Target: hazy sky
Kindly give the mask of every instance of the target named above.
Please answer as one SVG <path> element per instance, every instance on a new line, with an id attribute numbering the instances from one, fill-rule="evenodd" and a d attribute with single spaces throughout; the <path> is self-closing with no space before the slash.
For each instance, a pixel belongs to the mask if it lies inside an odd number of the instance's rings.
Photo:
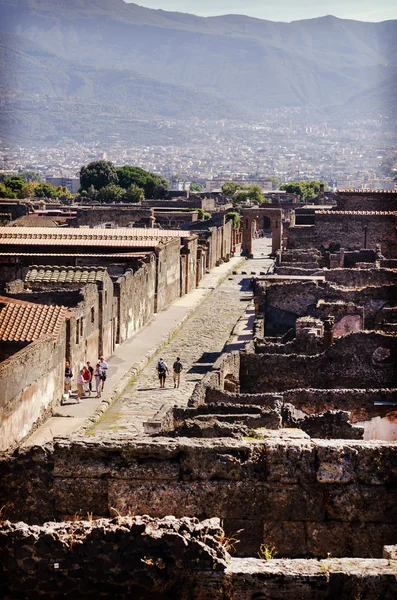
<path id="1" fill-rule="evenodd" d="M 136 4 L 152 8 L 189 13 L 204 16 L 210 16 L 233 13 L 247 15 L 259 18 L 280 21 L 289 21 L 315 17 L 331 14 L 341 18 L 347 18 L 368 21 L 379 21 L 391 19 L 397 19 L 397 0 L 331 0 L 327 1 L 315 0 L 175 0 L 135 0 Z"/>

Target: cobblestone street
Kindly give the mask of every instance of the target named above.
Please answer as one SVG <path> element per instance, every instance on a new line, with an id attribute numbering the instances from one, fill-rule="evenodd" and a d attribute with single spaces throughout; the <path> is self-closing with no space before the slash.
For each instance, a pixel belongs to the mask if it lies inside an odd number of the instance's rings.
<path id="1" fill-rule="evenodd" d="M 103 417 L 91 428 L 90 433 L 94 435 L 101 434 L 105 432 L 138 436 L 143 434 L 143 423 L 155 415 L 163 405 L 186 406 L 197 382 L 210 370 L 226 344 L 236 323 L 244 313 L 252 297 L 252 292 L 249 288 L 249 282 L 252 272 L 266 271 L 273 263 L 268 257 L 271 241 L 268 237 L 254 241 L 255 258 L 247 261 L 239 271 L 239 274 L 226 279 L 204 302 L 167 345 L 125 390 L 122 395 Z M 160 357 L 164 357 L 170 371 L 167 377 L 165 389 L 160 389 L 156 366 Z M 172 374 L 172 365 L 178 355 L 181 359 L 184 367 L 181 377 L 181 383 L 179 389 L 174 389 Z M 246 275 L 240 273 L 245 270 Z"/>

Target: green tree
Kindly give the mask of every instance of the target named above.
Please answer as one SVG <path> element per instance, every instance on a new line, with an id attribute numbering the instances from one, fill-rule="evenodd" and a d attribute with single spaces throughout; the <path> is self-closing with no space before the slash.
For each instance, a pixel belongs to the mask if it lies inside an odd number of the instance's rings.
<path id="1" fill-rule="evenodd" d="M 119 183 L 116 169 L 112 162 L 108 161 L 101 160 L 97 161 L 94 161 L 85 166 L 81 167 L 80 172 L 80 190 L 88 190 L 92 185 L 96 190 L 100 190 L 105 187 L 111 185 L 116 185 Z"/>
<path id="2" fill-rule="evenodd" d="M 289 193 L 293 193 L 297 194 L 300 200 L 303 201 L 307 200 L 307 199 L 316 197 L 319 193 L 320 189 L 320 181 L 314 180 L 307 181 L 303 180 L 301 181 L 291 182 L 280 185 L 280 190 L 284 190 Z M 326 191 L 329 186 L 325 186 Z"/>
<path id="3" fill-rule="evenodd" d="M 26 170 L 18 173 L 18 176 L 21 178 L 26 182 L 32 182 L 41 183 L 44 181 L 42 175 L 39 171 L 30 170 Z"/>
<path id="4" fill-rule="evenodd" d="M 150 172 L 146 171 L 142 168 L 129 165 L 125 165 L 125 166 L 117 168 L 117 173 L 120 186 L 127 190 L 130 185 L 134 184 L 143 189 L 144 191 L 145 198 L 151 199 L 156 198 L 164 198 L 169 188 L 168 182 L 160 176 Z"/>
<path id="5" fill-rule="evenodd" d="M 140 187 L 135 184 L 131 184 L 127 189 L 124 196 L 123 200 L 126 202 L 134 203 L 138 203 L 144 200 L 144 190 Z"/>
<path id="6" fill-rule="evenodd" d="M 231 181 L 224 183 L 221 189 L 222 193 L 227 196 L 233 196 L 240 187 L 237 183 Z"/>
<path id="7" fill-rule="evenodd" d="M 35 186 L 34 191 L 34 195 L 35 197 L 44 198 L 54 198 L 59 197 L 60 194 L 57 188 L 56 188 L 52 185 L 48 183 L 40 183 Z"/>
<path id="8" fill-rule="evenodd" d="M 237 212 L 228 212 L 226 216 L 226 221 L 228 221 L 232 220 L 233 222 L 233 229 L 239 229 L 241 225 L 241 215 Z"/>
<path id="9" fill-rule="evenodd" d="M 15 196 L 12 191 L 8 188 L 6 187 L 4 183 L 0 183 L 0 198 L 15 198 Z"/>
<path id="10" fill-rule="evenodd" d="M 233 196 L 233 201 L 238 204 L 247 200 L 261 204 L 265 202 L 262 191 L 261 187 L 257 184 L 252 184 L 247 187 L 243 186 L 239 186 L 239 187 Z"/>
<path id="11" fill-rule="evenodd" d="M 203 186 L 200 183 L 196 182 L 191 182 L 190 186 L 190 190 L 193 191 L 200 192 L 203 190 Z"/>
<path id="12" fill-rule="evenodd" d="M 5 186 L 15 194 L 15 197 L 22 197 L 21 195 L 22 189 L 25 183 L 23 179 L 18 176 L 13 176 L 9 178 L 7 178 L 4 182 Z"/>
<path id="13" fill-rule="evenodd" d="M 144 189 L 147 183 L 150 173 L 139 167 L 128 165 L 126 165 L 121 167 L 117 167 L 116 171 L 118 178 L 120 186 L 125 189 L 128 189 L 130 185 L 134 184 Z"/>
<path id="14" fill-rule="evenodd" d="M 126 192 L 123 188 L 117 185 L 113 184 L 108 184 L 110 185 L 104 187 L 100 189 L 97 195 L 97 200 L 102 203 L 106 203 L 119 202 L 123 200 Z"/>
<path id="15" fill-rule="evenodd" d="M 30 198 L 34 196 L 34 192 L 35 188 L 38 184 L 38 182 L 36 181 L 27 181 L 23 186 L 21 192 L 21 196 L 24 198 Z"/>

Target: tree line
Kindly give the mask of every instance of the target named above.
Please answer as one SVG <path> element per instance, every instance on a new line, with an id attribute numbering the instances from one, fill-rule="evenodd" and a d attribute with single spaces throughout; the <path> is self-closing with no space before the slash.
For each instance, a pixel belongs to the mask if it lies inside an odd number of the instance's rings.
<path id="1" fill-rule="evenodd" d="M 160 199 L 165 198 L 169 188 L 168 182 L 162 176 L 146 171 L 139 167 L 127 165 L 121 167 L 117 167 L 110 161 L 99 160 L 82 167 L 80 171 L 80 195 L 102 203 L 117 202 L 123 202 L 134 203 L 139 202 L 145 198 L 150 199 Z"/>
<path id="2" fill-rule="evenodd" d="M 57 186 L 44 182 L 40 173 L 33 171 L 25 171 L 16 175 L 8 177 L 4 174 L 0 174 L 0 198 L 21 199 L 34 197 L 45 198 L 50 198 L 71 197 L 72 195 L 66 187 Z"/>

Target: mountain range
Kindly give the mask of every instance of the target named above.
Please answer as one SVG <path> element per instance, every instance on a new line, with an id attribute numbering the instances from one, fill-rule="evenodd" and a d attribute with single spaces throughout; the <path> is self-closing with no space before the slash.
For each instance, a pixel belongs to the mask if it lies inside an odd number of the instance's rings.
<path id="1" fill-rule="evenodd" d="M 56 136 L 88 139 L 91 133 L 99 139 L 128 132 L 138 134 L 148 128 L 162 141 L 166 132 L 158 124 L 163 119 L 172 119 L 181 124 L 181 137 L 187 134 L 182 123 L 191 118 L 242 121 L 263 119 L 268 110 L 287 107 L 307 107 L 315 113 L 327 114 L 337 122 L 345 117 L 377 118 L 380 114 L 395 122 L 396 111 L 397 51 L 397 21 L 373 23 L 339 19 L 331 16 L 292 22 L 274 22 L 234 15 L 207 18 L 146 8 L 116 0 L 0 0 L 0 47 L 1 89 L 4 109 L 0 121 L 0 135 L 7 140 L 51 139 Z"/>

